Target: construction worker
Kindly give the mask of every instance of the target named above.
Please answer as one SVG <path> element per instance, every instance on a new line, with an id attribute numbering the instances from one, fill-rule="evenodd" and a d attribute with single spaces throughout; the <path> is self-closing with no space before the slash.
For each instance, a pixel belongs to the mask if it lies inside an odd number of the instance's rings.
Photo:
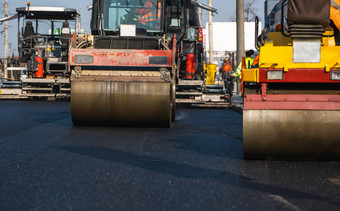
<path id="1" fill-rule="evenodd" d="M 253 57 L 254 53 L 254 50 L 248 50 L 250 51 L 246 51 L 246 55 L 245 60 L 246 67 L 244 68 L 248 69 L 252 67 L 254 61 Z M 242 75 L 241 76 L 242 66 L 242 61 L 241 61 L 238 66 L 236 70 L 236 73 L 234 73 L 234 77 L 238 77 L 238 82 L 240 82 Z"/>
<path id="2" fill-rule="evenodd" d="M 149 25 L 149 23 L 155 23 L 158 21 L 160 21 L 161 15 L 161 1 L 159 1 L 155 3 L 153 1 L 155 0 L 147 0 L 144 4 L 142 9 L 137 10 L 133 13 L 137 13 L 141 16 L 136 20 L 143 25 L 149 26 L 151 28 L 156 28 L 160 27 L 156 24 L 157 25 Z M 157 5 L 157 9 L 156 7 L 155 5 Z"/>
<path id="3" fill-rule="evenodd" d="M 330 25 L 334 30 L 334 34 L 336 45 L 339 46 L 340 44 L 340 32 L 339 34 L 340 26 L 340 0 L 331 0 L 330 15 L 331 22 Z"/>
<path id="4" fill-rule="evenodd" d="M 250 50 L 246 52 L 246 57 L 245 59 L 246 69 L 252 68 L 251 67 L 253 64 L 254 60 L 253 58 L 254 54 L 254 50 Z"/>
<path id="5" fill-rule="evenodd" d="M 224 81 L 225 87 L 228 91 L 231 97 L 232 93 L 232 89 L 234 87 L 230 84 L 233 84 L 233 78 L 234 78 L 232 74 L 231 75 L 232 69 L 232 67 L 230 62 L 229 59 L 225 58 L 221 70 L 222 68 L 222 78 Z"/>
<path id="6" fill-rule="evenodd" d="M 232 71 L 232 67 L 230 62 L 229 59 L 225 58 L 224 61 L 223 65 L 222 66 L 222 78 L 225 79 L 227 78 L 227 73 L 230 71 Z"/>

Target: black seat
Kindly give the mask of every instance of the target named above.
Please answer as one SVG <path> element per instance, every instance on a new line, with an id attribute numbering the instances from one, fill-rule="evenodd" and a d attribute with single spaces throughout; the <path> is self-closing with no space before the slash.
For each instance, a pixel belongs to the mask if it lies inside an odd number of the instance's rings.
<path id="1" fill-rule="evenodd" d="M 27 38 L 34 35 L 35 34 L 33 26 L 32 21 L 26 21 L 25 29 L 23 34 L 23 38 Z"/>
<path id="2" fill-rule="evenodd" d="M 69 23 L 67 22 L 63 22 L 63 24 L 61 32 L 61 38 L 64 39 L 70 39 L 71 37 L 71 30 L 69 26 Z"/>
<path id="3" fill-rule="evenodd" d="M 292 38 L 307 39 L 321 38 L 323 35 L 323 33 L 329 25 L 330 21 L 329 19 L 330 15 L 330 0 L 319 0 L 317 5 L 314 0 L 290 0 L 288 4 L 288 15 L 287 22 L 289 27 L 289 31 Z"/>
<path id="4" fill-rule="evenodd" d="M 66 48 L 68 48 L 69 42 L 70 44 L 71 36 L 71 30 L 69 26 L 69 23 L 67 22 L 63 22 L 63 24 L 61 32 L 61 40 L 63 49 Z"/>

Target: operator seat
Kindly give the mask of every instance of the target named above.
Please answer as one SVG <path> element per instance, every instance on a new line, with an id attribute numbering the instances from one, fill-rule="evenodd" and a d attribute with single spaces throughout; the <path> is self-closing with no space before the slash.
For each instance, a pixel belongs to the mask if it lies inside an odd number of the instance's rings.
<path id="1" fill-rule="evenodd" d="M 68 54 L 68 50 L 72 35 L 71 34 L 71 30 L 69 26 L 69 22 L 63 22 L 61 32 L 61 37 L 60 39 L 61 43 L 61 47 L 62 53 L 63 55 L 61 60 L 63 61 L 67 61 Z"/>
<path id="2" fill-rule="evenodd" d="M 26 52 L 30 52 L 30 51 L 35 45 L 35 41 L 33 36 L 35 35 L 34 29 L 33 26 L 32 21 L 26 21 L 24 31 L 22 35 L 22 39 L 19 40 L 19 46 L 21 46 L 19 50 L 20 54 L 20 62 L 26 63 L 30 56 L 30 54 Z M 24 49 L 26 50 L 23 50 Z"/>
<path id="3" fill-rule="evenodd" d="M 68 46 L 70 42 L 71 38 L 71 30 L 69 26 L 69 23 L 67 22 L 63 22 L 62 28 L 61 31 L 61 36 L 62 48 L 64 49 L 68 49 Z"/>
<path id="4" fill-rule="evenodd" d="M 63 22 L 63 24 L 61 32 L 61 38 L 63 42 L 67 40 L 67 41 L 71 39 L 71 30 L 69 26 L 69 23 L 67 22 Z"/>
<path id="5" fill-rule="evenodd" d="M 25 29 L 23 35 L 23 37 L 24 39 L 29 37 L 35 34 L 33 26 L 32 21 L 26 21 Z"/>

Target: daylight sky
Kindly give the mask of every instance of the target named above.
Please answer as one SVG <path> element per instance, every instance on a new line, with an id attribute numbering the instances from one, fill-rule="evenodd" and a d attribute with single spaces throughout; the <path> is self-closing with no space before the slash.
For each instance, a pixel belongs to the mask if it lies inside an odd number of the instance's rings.
<path id="1" fill-rule="evenodd" d="M 90 11 L 87 11 L 87 6 L 92 4 L 92 0 L 30 0 L 32 6 L 58 6 L 71 8 L 75 8 L 80 12 L 81 16 L 82 28 L 85 29 L 85 32 L 90 33 L 90 25 L 89 27 L 90 19 Z M 213 22 L 221 22 L 230 21 L 230 18 L 236 14 L 236 0 L 212 0 L 213 7 L 217 8 L 218 12 L 213 18 Z M 9 21 L 9 43 L 12 43 L 12 49 L 17 56 L 17 20 Z M 8 4 L 9 14 L 15 14 L 15 9 L 18 7 L 25 7 L 28 0 L 8 0 Z M 264 0 L 257 0 L 256 5 L 258 9 L 258 14 L 263 20 L 263 14 Z M 3 56 L 3 46 L 4 41 L 2 33 L 0 34 L 0 58 L 4 57 Z M 0 18 L 4 17 L 4 0 L 0 0 Z M 203 21 L 207 21 L 208 16 L 207 12 L 203 12 Z M 0 27 L 0 33 L 5 28 L 3 23 Z M 207 4 L 207 0 L 198 0 L 201 2 Z M 205 26 L 205 23 L 202 24 Z"/>

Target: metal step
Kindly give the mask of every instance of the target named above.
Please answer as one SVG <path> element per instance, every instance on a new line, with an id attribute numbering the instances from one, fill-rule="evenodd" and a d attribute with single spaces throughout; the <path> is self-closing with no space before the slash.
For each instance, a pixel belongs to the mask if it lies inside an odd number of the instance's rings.
<path id="1" fill-rule="evenodd" d="M 21 89 L 19 88 L 0 88 L 0 95 L 16 95 L 21 94 Z"/>
<path id="2" fill-rule="evenodd" d="M 195 95 L 200 96 L 204 94 L 201 92 L 190 92 L 186 91 L 188 92 L 176 92 L 176 95 Z"/>
<path id="3" fill-rule="evenodd" d="M 1 94 L 0 97 L 0 99 L 11 100 L 27 99 L 27 98 L 26 96 L 22 96 L 18 94 L 7 94 L 9 95 L 5 94 Z"/>
<path id="4" fill-rule="evenodd" d="M 33 87 L 23 87 L 22 90 L 25 91 L 50 91 L 53 89 L 51 88 L 47 88 Z"/>
<path id="5" fill-rule="evenodd" d="M 70 84 L 70 80 L 67 78 L 65 79 L 55 79 L 55 82 L 58 83 L 66 84 Z"/>
<path id="6" fill-rule="evenodd" d="M 27 93 L 25 94 L 21 94 L 18 96 L 25 97 L 55 97 L 56 94 L 52 93 Z"/>
<path id="7" fill-rule="evenodd" d="M 55 79 L 51 79 L 41 78 L 42 79 L 36 78 L 25 78 L 27 79 L 22 79 L 22 83 L 55 83 Z"/>
<path id="8" fill-rule="evenodd" d="M 204 84 L 203 80 L 179 80 L 178 84 L 176 85 L 181 86 L 203 86 L 203 82 Z"/>
<path id="9" fill-rule="evenodd" d="M 200 103 L 205 103 L 201 100 L 195 99 L 176 99 L 176 103 L 187 103 L 191 104 Z"/>

